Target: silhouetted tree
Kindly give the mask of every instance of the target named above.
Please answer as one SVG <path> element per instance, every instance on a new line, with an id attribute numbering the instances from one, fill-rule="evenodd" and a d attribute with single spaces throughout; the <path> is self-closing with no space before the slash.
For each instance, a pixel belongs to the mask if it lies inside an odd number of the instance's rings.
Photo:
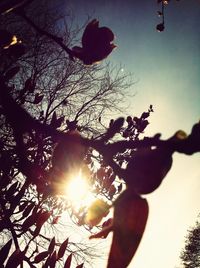
<path id="1" fill-rule="evenodd" d="M 82 245 L 68 240 L 67 230 L 63 228 L 59 221 L 61 213 L 67 209 L 70 213 L 74 222 L 80 225 L 83 218 L 83 212 L 74 211 L 69 201 L 55 195 L 53 183 L 49 185 L 47 177 L 57 176 L 51 171 L 57 155 L 52 158 L 52 153 L 58 140 L 49 133 L 42 132 L 32 128 L 29 121 L 30 117 L 20 117 L 25 111 L 29 112 L 34 120 L 42 125 L 48 125 L 52 131 L 58 129 L 64 133 L 77 130 L 89 137 L 97 137 L 107 127 L 103 125 L 106 112 L 119 109 L 117 105 L 121 101 L 126 89 L 130 84 L 125 81 L 125 77 L 121 76 L 120 72 L 108 64 L 85 67 L 79 60 L 73 61 L 62 47 L 48 36 L 49 32 L 57 40 L 62 40 L 63 46 L 73 45 L 74 40 L 81 29 L 75 28 L 70 28 L 71 18 L 66 23 L 66 18 L 59 15 L 47 5 L 47 1 L 41 1 L 39 6 L 33 1 L 32 6 L 20 6 L 20 9 L 14 8 L 15 13 L 11 12 L 1 17 L 1 25 L 5 26 L 0 30 L 1 60 L 0 70 L 1 74 L 1 105 L 0 109 L 1 125 L 0 136 L 1 140 L 0 169 L 0 182 L 1 192 L 0 205 L 1 211 L 0 226 L 2 246 L 1 255 L 2 264 L 6 261 L 7 255 L 11 255 L 6 267 L 10 265 L 17 265 L 16 258 L 20 264 L 23 260 L 31 266 L 44 262 L 48 265 L 62 260 L 65 252 L 81 258 L 91 257 L 97 254 L 87 245 Z M 86 161 L 91 168 L 92 162 L 89 151 Z M 58 238 L 64 230 L 66 234 L 65 240 Z M 68 266 L 74 258 L 70 255 L 67 260 Z M 7 119 L 16 114 L 17 121 Z M 89 176 L 96 177 L 96 171 Z M 15 255 L 11 254 L 15 247 Z M 30 133 L 27 127 L 31 126 Z"/>
<path id="2" fill-rule="evenodd" d="M 185 246 L 182 252 L 180 257 L 183 265 L 186 268 L 196 268 L 200 267 L 200 223 L 198 219 L 194 227 L 189 230 L 188 231 L 187 238 L 186 236 Z"/>
<path id="3" fill-rule="evenodd" d="M 88 48 L 95 49 L 96 44 L 92 39 L 94 31 L 88 32 L 88 28 L 95 23 L 95 35 L 99 36 L 99 29 L 97 20 L 93 20 L 86 25 L 87 43 L 82 39 L 82 50 L 84 57 L 75 55 L 73 50 L 69 33 L 62 35 L 55 29 L 66 30 L 65 23 L 55 26 L 43 10 L 41 18 L 32 7 L 37 1 L 14 1 L 14 6 L 4 7 L 2 13 L 12 11 L 18 17 L 17 21 L 10 12 L 10 23 L 0 32 L 1 60 L 0 93 L 1 138 L 0 143 L 0 186 L 1 190 L 0 203 L 0 225 L 1 235 L 5 242 L 0 252 L 2 266 L 7 268 L 21 266 L 25 262 L 31 267 L 54 267 L 63 260 L 65 267 L 70 267 L 73 256 L 77 256 L 77 248 L 83 255 L 88 249 L 70 241 L 67 236 L 62 242 L 55 236 L 60 230 L 53 227 L 59 222 L 59 215 L 66 209 L 75 223 L 92 231 L 91 238 L 105 238 L 110 231 L 114 232 L 107 268 L 120 268 L 127 267 L 135 253 L 143 235 L 148 216 L 148 202 L 142 195 L 153 192 L 160 185 L 172 166 L 172 157 L 174 152 L 191 155 L 200 151 L 200 122 L 194 125 L 189 136 L 183 131 L 178 131 L 167 140 L 161 140 L 160 134 L 150 137 L 144 137 L 144 131 L 148 125 L 148 119 L 153 109 L 152 105 L 139 117 L 129 116 L 125 118 L 111 119 L 108 124 L 104 123 L 103 112 L 116 105 L 116 94 L 121 93 L 116 88 L 128 86 L 118 74 L 113 81 L 108 71 L 104 72 L 100 65 L 93 65 L 86 68 L 83 64 L 95 63 L 97 59 L 102 61 L 111 51 L 112 31 L 106 26 L 103 30 L 103 35 L 108 33 L 108 38 L 102 46 L 103 52 L 98 46 L 98 53 L 89 52 Z M 86 175 L 91 190 L 99 198 L 91 205 L 75 210 L 63 192 L 64 186 L 70 179 L 70 175 L 79 171 Z M 23 29 L 21 19 L 27 23 L 29 31 L 21 37 L 19 29 Z M 111 206 L 114 206 L 114 219 L 101 220 L 107 216 Z M 100 232 L 93 231 L 94 226 L 99 228 Z M 80 263 L 79 268 L 84 266 Z"/>

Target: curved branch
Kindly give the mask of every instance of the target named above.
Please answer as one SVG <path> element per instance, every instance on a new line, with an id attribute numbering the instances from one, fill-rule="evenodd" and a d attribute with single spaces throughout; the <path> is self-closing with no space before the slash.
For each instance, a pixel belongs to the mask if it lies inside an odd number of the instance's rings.
<path id="1" fill-rule="evenodd" d="M 73 54 L 72 50 L 68 48 L 64 43 L 63 45 L 62 39 L 42 29 L 37 25 L 28 17 L 26 15 L 24 11 L 25 10 L 18 10 L 18 9 L 14 12 L 18 15 L 24 19 L 30 26 L 36 30 L 39 34 L 44 35 L 51 39 L 52 40 L 57 44 L 65 51 L 66 51 L 69 56 L 70 59 L 73 60 Z"/>

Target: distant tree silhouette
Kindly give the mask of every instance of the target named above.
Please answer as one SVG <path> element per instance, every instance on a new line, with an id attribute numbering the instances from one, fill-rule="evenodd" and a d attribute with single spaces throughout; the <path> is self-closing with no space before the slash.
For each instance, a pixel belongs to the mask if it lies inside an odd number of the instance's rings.
<path id="1" fill-rule="evenodd" d="M 189 230 L 188 231 L 187 238 L 186 236 L 185 246 L 182 252 L 180 257 L 183 265 L 186 268 L 196 268 L 200 267 L 200 222 L 198 219 L 194 227 Z"/>

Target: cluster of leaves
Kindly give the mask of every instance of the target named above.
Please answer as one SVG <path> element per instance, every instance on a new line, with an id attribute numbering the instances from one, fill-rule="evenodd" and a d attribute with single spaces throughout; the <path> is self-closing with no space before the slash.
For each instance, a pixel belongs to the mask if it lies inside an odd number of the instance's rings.
<path id="1" fill-rule="evenodd" d="M 35 268 L 40 263 L 45 267 L 55 267 L 56 262 L 63 262 L 66 267 L 71 267 L 72 255 L 79 246 L 73 243 L 73 249 L 69 249 L 72 242 L 68 243 L 68 239 L 62 242 L 44 235 L 45 227 L 52 228 L 58 223 L 61 213 L 69 208 L 69 204 L 51 194 L 49 186 L 52 152 L 55 145 L 55 139 L 50 135 L 32 128 L 29 115 L 24 120 L 23 113 L 25 108 L 31 112 L 37 121 L 43 124 L 48 123 L 49 129 L 54 130 L 59 129 L 63 131 L 76 129 L 79 117 L 86 118 L 85 114 L 89 114 L 87 120 L 82 122 L 86 125 L 82 128 L 89 133 L 93 131 L 89 124 L 103 112 L 102 108 L 97 112 L 90 112 L 104 100 L 109 102 L 110 93 L 120 80 L 112 82 L 108 77 L 108 73 L 102 75 L 102 68 L 94 68 L 86 69 L 80 64 L 68 62 L 69 68 L 66 68 L 65 77 L 56 77 L 61 79 L 51 91 L 50 74 L 42 80 L 41 76 L 43 72 L 56 70 L 56 65 L 50 65 L 50 59 L 45 70 L 46 58 L 40 66 L 36 62 L 44 58 L 44 50 L 35 54 L 30 46 L 26 45 L 8 30 L 2 29 L 0 33 L 1 37 L 0 49 L 1 64 L 0 68 L 1 74 L 0 81 L 2 88 L 1 100 L 3 104 L 0 108 L 1 123 L 0 184 L 1 193 L 0 204 L 0 235 L 6 239 L 8 234 L 13 237 L 1 248 L 0 254 L 3 267 L 16 267 L 24 262 Z M 69 94 L 60 94 L 61 98 L 58 103 L 58 91 L 64 88 L 68 83 Z M 77 100 L 80 94 L 82 101 L 75 106 L 70 98 L 74 95 Z M 72 106 L 75 107 L 76 115 L 74 120 L 70 121 L 70 112 L 73 116 Z M 69 118 L 65 120 L 63 107 L 67 107 L 65 111 Z M 97 74 L 96 85 L 94 83 L 94 74 Z M 97 82 L 102 81 L 102 85 L 98 88 Z M 33 59 L 35 69 L 31 68 L 32 60 Z M 64 262 L 67 253 L 71 253 Z M 45 45 L 44 40 L 39 45 Z M 76 266 L 82 268 L 83 264 Z M 38 48 L 36 43 L 34 50 Z M 103 109 L 107 109 L 107 103 Z M 95 115 L 92 119 L 90 114 Z M 97 71 L 101 73 L 98 77 Z M 57 67 L 60 67 L 57 60 Z M 47 249 L 42 251 L 43 247 Z M 106 86 L 106 78 L 108 83 Z"/>
<path id="2" fill-rule="evenodd" d="M 3 164 L 1 168 L 1 190 L 2 194 L 1 203 L 1 231 L 9 226 L 14 242 L 16 250 L 10 256 L 5 267 L 14 262 L 21 263 L 24 261 L 31 265 L 45 261 L 45 265 L 54 267 L 56 261 L 61 260 L 60 249 L 57 254 L 55 250 L 46 250 L 38 253 L 38 246 L 32 252 L 31 256 L 27 256 L 32 241 L 36 241 L 39 236 L 41 240 L 41 231 L 45 224 L 56 224 L 61 213 L 67 208 L 69 209 L 69 205 L 59 201 L 52 195 L 50 187 L 52 182 L 49 182 L 51 171 L 51 158 L 54 141 L 48 134 L 29 129 L 28 131 L 24 132 L 23 141 L 23 146 L 18 144 L 17 135 L 12 133 L 12 127 L 15 132 L 15 124 L 5 120 L 2 133 L 2 148 L 1 159 Z M 110 200 L 116 199 L 123 187 L 121 181 L 116 184 L 116 176 L 112 168 L 107 165 L 101 155 L 96 156 L 92 154 L 92 150 L 89 150 L 85 157 L 85 162 L 90 171 L 89 177 L 94 193 Z M 17 65 L 8 69 L 8 65 L 3 67 L 1 79 L 4 86 L 15 99 L 16 107 L 12 107 L 14 112 L 17 105 L 20 106 L 36 108 L 42 104 L 44 95 L 37 92 L 35 80 L 31 77 L 26 79 L 18 93 L 16 90 L 15 85 L 12 81 L 16 75 L 20 72 L 20 67 Z M 120 125 L 111 119 L 108 129 L 103 138 L 106 144 L 117 133 L 128 139 L 138 138 L 140 133 L 145 129 L 148 123 L 146 119 L 149 115 L 151 108 L 147 113 L 143 113 L 140 118 L 128 116 L 127 121 L 127 126 L 123 128 L 123 122 L 121 121 Z M 64 116 L 58 116 L 54 109 L 48 125 L 53 129 L 59 129 L 64 122 Z M 86 209 L 84 213 L 74 213 L 73 216 L 80 225 L 86 213 Z M 1 249 L 6 257 L 5 251 L 10 255 L 11 240 Z M 43 123 L 47 121 L 42 110 L 39 114 L 37 118 L 39 122 Z M 122 163 L 129 152 L 116 156 L 117 161 Z M 26 242 L 22 251 L 19 247 L 18 239 L 22 240 L 22 236 Z M 77 127 L 77 123 L 70 129 L 70 122 L 66 119 L 66 129 L 72 130 Z M 2 119 L 7 111 L 3 105 L 2 110 Z M 21 165 L 21 159 L 25 154 L 27 160 Z M 95 168 L 95 160 L 100 163 L 99 168 Z M 66 263 L 70 263 L 70 256 L 66 259 Z M 104 227 L 110 222 L 106 221 L 102 226 Z M 8 48 L 2 47 L 3 54 L 5 49 L 9 49 L 11 45 Z M 52 248 L 52 241 L 48 247 Z M 18 57 L 13 60 L 17 63 Z M 21 174 L 20 169 L 25 174 Z M 23 153 L 18 151 L 22 149 Z M 8 134 L 8 127 L 10 131 Z M 50 239 L 44 238 L 48 241 Z"/>
<path id="3" fill-rule="evenodd" d="M 7 261 L 5 267 L 8 268 L 13 267 L 17 267 L 25 261 L 32 267 L 37 267 L 38 263 L 43 263 L 43 268 L 51 267 L 55 267 L 56 263 L 58 263 L 63 257 L 67 248 L 68 244 L 68 239 L 66 239 L 59 247 L 56 243 L 55 238 L 54 236 L 50 242 L 47 250 L 38 253 L 38 249 L 35 249 L 32 253 L 30 257 L 26 257 L 26 255 L 28 247 L 26 247 L 22 252 L 18 249 L 9 254 L 12 249 L 12 244 L 13 242 L 11 238 L 0 250 L 0 255 L 2 266 L 5 262 L 7 260 Z M 73 254 L 71 253 L 67 258 L 64 263 L 64 268 L 71 267 L 71 266 Z M 75 267 L 77 268 L 81 268 L 83 267 L 83 263 L 77 266 Z M 10 256 L 8 259 L 7 258 L 10 255 Z M 55 249 L 58 248 L 58 250 Z"/>

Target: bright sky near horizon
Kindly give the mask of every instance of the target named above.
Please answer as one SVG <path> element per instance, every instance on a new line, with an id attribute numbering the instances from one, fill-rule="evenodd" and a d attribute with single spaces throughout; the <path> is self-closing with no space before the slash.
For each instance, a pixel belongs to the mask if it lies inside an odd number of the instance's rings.
<path id="1" fill-rule="evenodd" d="M 156 1 L 142 0 L 128 1 L 112 0 L 107 1 L 99 0 L 94 1 L 86 0 L 71 0 L 65 2 L 73 11 L 78 24 L 83 24 L 89 15 L 100 20 L 100 25 L 110 27 L 115 32 L 117 48 L 107 59 L 114 64 L 121 64 L 125 73 L 133 73 L 136 82 L 129 91 L 137 94 L 131 99 L 129 115 L 138 115 L 147 110 L 151 103 L 154 107 L 155 112 L 151 115 L 150 122 L 146 135 L 151 135 L 160 132 L 166 139 L 175 133 L 178 129 L 182 129 L 189 133 L 193 124 L 200 119 L 200 18 L 200 0 L 193 0 L 171 1 L 167 7 L 165 16 L 166 22 L 166 30 L 161 33 L 155 32 L 155 27 L 160 21 L 156 14 L 158 8 Z M 128 268 L 180 268 L 179 259 L 180 252 L 183 247 L 188 228 L 194 224 L 200 211 L 200 154 L 189 156 L 175 154 L 172 168 L 159 189 L 147 196 L 150 208 L 150 213 L 144 236 L 135 256 Z M 106 261 L 95 263 L 94 268 L 104 268 Z"/>

